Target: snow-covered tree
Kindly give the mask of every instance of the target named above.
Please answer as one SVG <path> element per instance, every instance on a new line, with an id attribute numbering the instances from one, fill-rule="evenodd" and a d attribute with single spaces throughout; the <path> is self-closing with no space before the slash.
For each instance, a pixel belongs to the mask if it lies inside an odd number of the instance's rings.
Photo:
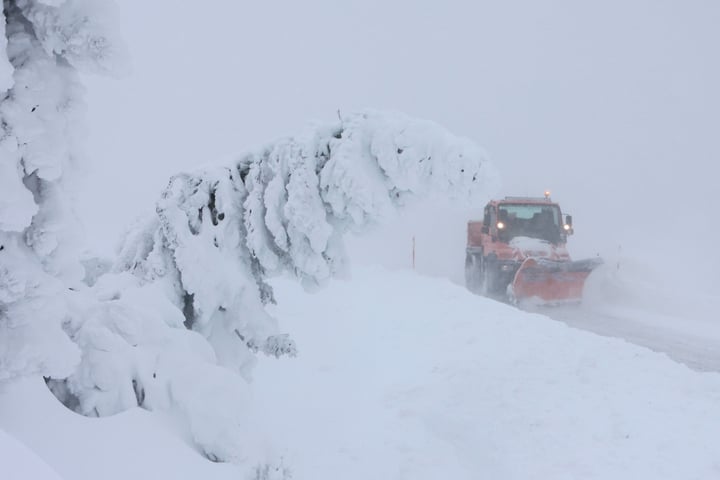
<path id="1" fill-rule="evenodd" d="M 74 295 L 76 307 L 64 329 L 82 350 L 82 360 L 71 376 L 51 382 L 54 391 L 68 406 L 85 415 L 109 415 L 135 406 L 168 412 L 184 424 L 197 446 L 211 459 L 238 462 L 263 457 L 254 451 L 262 445 L 260 427 L 252 424 L 252 408 L 247 383 L 258 351 L 274 356 L 295 355 L 295 346 L 264 307 L 275 299 L 267 277 L 289 270 L 308 288 L 315 288 L 345 269 L 343 234 L 349 230 L 358 231 L 386 218 L 411 197 L 435 192 L 463 198 L 487 193 L 496 186 L 495 172 L 478 147 L 430 122 L 415 120 L 399 114 L 367 112 L 346 116 L 336 124 L 312 128 L 301 135 L 280 140 L 258 151 L 240 155 L 233 164 L 173 176 L 156 205 L 156 214 L 137 223 L 126 234 L 113 273 L 100 277 L 94 287 Z"/>
<path id="2" fill-rule="evenodd" d="M 85 415 L 108 415 L 136 406 L 173 413 L 210 458 L 239 461 L 253 456 L 251 416 L 246 384 L 218 364 L 213 351 L 203 337 L 184 328 L 182 314 L 150 285 L 140 289 L 131 275 L 106 278 L 91 290 L 82 285 L 83 271 L 79 256 L 81 231 L 72 209 L 73 193 L 82 165 L 81 139 L 84 106 L 79 71 L 114 73 L 124 60 L 112 27 L 112 5 L 102 0 L 20 0 L 4 2 L 0 55 L 0 234 L 0 384 L 21 376 L 44 375 L 53 391 L 66 405 Z"/>
<path id="3" fill-rule="evenodd" d="M 342 235 L 349 230 L 360 230 L 387 217 L 410 197 L 438 192 L 462 198 L 486 192 L 495 184 L 495 174 L 481 150 L 470 141 L 452 135 L 437 125 L 396 114 L 368 111 L 346 116 L 334 124 L 312 128 L 298 136 L 282 139 L 256 152 L 240 155 L 233 164 L 174 176 L 158 202 L 155 216 L 129 232 L 121 251 L 117 270 L 131 272 L 146 282 L 166 281 L 172 302 L 183 312 L 186 326 L 208 338 L 222 364 L 247 376 L 257 350 L 276 355 L 295 352 L 293 341 L 279 334 L 277 323 L 263 307 L 274 299 L 267 277 L 289 270 L 309 288 L 324 284 L 333 274 L 342 271 L 345 262 Z"/>
<path id="4" fill-rule="evenodd" d="M 336 124 L 313 128 L 299 136 L 282 139 L 257 152 L 240 155 L 233 164 L 173 176 L 157 203 L 156 213 L 128 230 L 112 274 L 102 275 L 92 287 L 74 293 L 71 312 L 63 328 L 82 352 L 82 359 L 71 375 L 50 381 L 53 390 L 66 405 L 85 415 L 110 415 L 135 406 L 169 413 L 183 424 L 198 447 L 211 459 L 238 462 L 260 459 L 261 427 L 252 424 L 252 407 L 247 384 L 258 351 L 274 356 L 295 355 L 295 346 L 264 307 L 274 299 L 267 277 L 289 270 L 309 288 L 317 287 L 344 269 L 343 232 L 362 229 L 389 216 L 410 197 L 436 192 L 462 197 L 489 191 L 495 184 L 494 171 L 475 144 L 452 135 L 436 125 L 397 114 L 366 112 L 348 116 Z"/>
<path id="5" fill-rule="evenodd" d="M 0 210 L 0 383 L 20 376 L 43 375 L 59 400 L 83 415 L 105 416 L 138 406 L 172 415 L 208 459 L 260 465 L 258 472 L 269 471 L 263 463 L 261 426 L 254 425 L 248 381 L 257 351 L 274 356 L 295 353 L 295 346 L 264 308 L 274 300 L 268 277 L 289 270 L 309 288 L 319 286 L 344 269 L 343 234 L 385 219 L 409 197 L 438 191 L 464 197 L 494 185 L 494 173 L 481 151 L 469 141 L 452 136 L 437 125 L 396 114 L 365 112 L 348 116 L 334 124 L 310 129 L 301 135 L 276 142 L 259 151 L 242 155 L 232 164 L 174 176 L 158 202 L 155 215 L 139 222 L 125 237 L 113 273 L 97 277 L 104 269 L 102 262 L 84 263 L 94 271 L 84 272 L 80 258 L 80 227 L 72 212 L 72 194 L 82 159 L 79 136 L 82 130 L 83 94 L 78 71 L 110 72 L 122 60 L 112 28 L 109 4 L 101 0 L 8 0 L 4 2 L 0 55 Z"/>
<path id="6" fill-rule="evenodd" d="M 83 92 L 77 69 L 110 72 L 120 56 L 110 23 L 106 20 L 107 2 L 83 0 L 6 0 L 3 4 L 0 41 L 0 153 L 0 379 L 35 373 L 52 376 L 68 376 L 79 359 L 79 351 L 60 327 L 67 316 L 66 291 L 79 285 L 83 271 L 78 259 L 79 230 L 70 206 L 74 173 L 81 158 L 77 138 L 83 112 Z"/>

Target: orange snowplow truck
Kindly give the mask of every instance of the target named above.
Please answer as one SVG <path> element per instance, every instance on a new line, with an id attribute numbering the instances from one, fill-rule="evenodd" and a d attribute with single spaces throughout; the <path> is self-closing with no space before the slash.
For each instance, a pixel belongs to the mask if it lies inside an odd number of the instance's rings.
<path id="1" fill-rule="evenodd" d="M 506 197 L 502 200 L 491 201 L 485 206 L 483 221 L 468 221 L 465 273 L 467 288 L 476 293 L 509 300 L 514 303 L 527 300 L 543 304 L 555 304 L 580 301 L 585 281 L 593 269 L 603 262 L 598 258 L 576 261 L 572 261 L 566 249 L 566 238 L 573 233 L 572 219 L 570 215 L 563 216 L 559 205 L 550 199 L 547 191 L 544 197 Z"/>

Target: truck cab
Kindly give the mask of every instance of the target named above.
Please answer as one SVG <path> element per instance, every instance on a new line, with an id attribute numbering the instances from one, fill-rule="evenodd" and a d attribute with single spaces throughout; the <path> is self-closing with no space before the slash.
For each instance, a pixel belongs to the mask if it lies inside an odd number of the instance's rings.
<path id="1" fill-rule="evenodd" d="M 466 284 L 470 290 L 487 295 L 504 295 L 507 287 L 513 280 L 516 273 L 524 261 L 529 257 L 560 261 L 571 261 L 566 248 L 567 236 L 573 233 L 571 216 L 563 216 L 560 206 L 547 195 L 543 197 L 506 197 L 501 200 L 490 201 L 485 207 L 482 221 L 469 221 L 467 232 L 466 265 Z"/>

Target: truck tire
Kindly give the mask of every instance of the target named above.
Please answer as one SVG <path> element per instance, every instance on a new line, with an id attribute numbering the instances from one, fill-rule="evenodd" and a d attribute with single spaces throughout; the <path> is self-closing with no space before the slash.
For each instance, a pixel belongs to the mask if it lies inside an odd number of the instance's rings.
<path id="1" fill-rule="evenodd" d="M 465 268 L 465 284 L 467 289 L 473 293 L 482 293 L 483 287 L 483 279 L 484 275 L 483 268 L 483 258 L 481 254 L 470 253 L 466 253 Z"/>
<path id="2" fill-rule="evenodd" d="M 498 285 L 499 277 L 497 257 L 494 253 L 492 253 L 482 259 L 482 268 L 481 293 L 485 296 L 496 296 L 498 293 Z"/>

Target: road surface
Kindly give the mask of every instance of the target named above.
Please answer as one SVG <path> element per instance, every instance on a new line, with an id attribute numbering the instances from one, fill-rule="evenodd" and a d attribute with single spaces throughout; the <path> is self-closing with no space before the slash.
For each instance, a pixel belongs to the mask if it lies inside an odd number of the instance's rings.
<path id="1" fill-rule="evenodd" d="M 691 315 L 685 318 L 668 316 L 657 313 L 644 312 L 640 310 L 618 309 L 595 310 L 581 306 L 565 306 L 561 307 L 537 307 L 524 309 L 543 314 L 572 327 L 590 331 L 604 336 L 620 338 L 632 343 L 646 347 L 654 351 L 664 353 L 674 360 L 682 363 L 695 370 L 720 372 L 720 333 L 717 325 L 720 321 Z"/>

